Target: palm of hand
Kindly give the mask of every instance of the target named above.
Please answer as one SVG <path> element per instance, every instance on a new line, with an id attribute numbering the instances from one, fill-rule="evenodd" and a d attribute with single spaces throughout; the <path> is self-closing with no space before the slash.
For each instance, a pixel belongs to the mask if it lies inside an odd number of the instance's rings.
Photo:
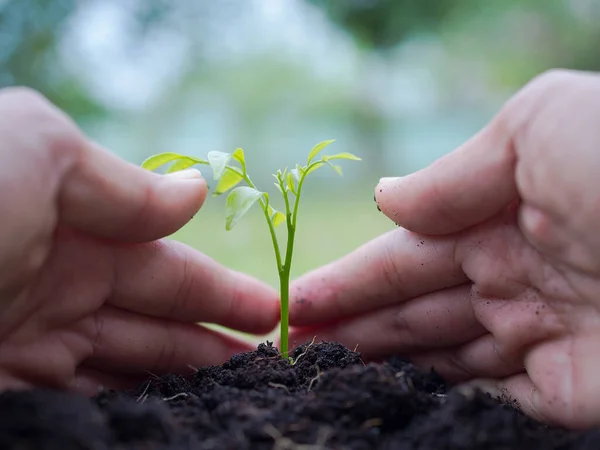
<path id="1" fill-rule="evenodd" d="M 538 77 L 512 98 L 488 126 L 459 148 L 424 169 L 402 178 L 382 178 L 374 193 L 381 212 L 403 227 L 368 243 L 350 255 L 302 277 L 294 283 L 290 323 L 298 327 L 292 337 L 303 342 L 314 336 L 355 346 L 369 359 L 402 353 L 456 381 L 476 380 L 489 391 L 516 399 L 525 412 L 537 418 L 576 428 L 600 424 L 600 382 L 596 381 L 599 366 L 594 342 L 600 339 L 600 252 L 597 177 L 600 160 L 597 152 L 600 79 L 594 74 L 554 71 Z"/>
<path id="2" fill-rule="evenodd" d="M 592 394 L 597 391 L 598 385 L 593 374 L 598 372 L 598 364 L 592 356 L 600 336 L 600 314 L 598 302 L 590 293 L 600 291 L 600 275 L 585 274 L 553 255 L 546 255 L 532 246 L 520 230 L 515 209 L 511 209 L 502 215 L 461 233 L 456 238 L 455 259 L 470 282 L 468 295 L 473 314 L 464 314 L 460 327 L 471 330 L 476 337 L 452 348 L 414 355 L 415 361 L 425 365 L 432 365 L 456 382 L 479 378 L 489 391 L 501 396 L 519 399 L 520 407 L 540 420 L 586 427 L 589 417 L 594 417 L 600 406 Z"/>
<path id="3" fill-rule="evenodd" d="M 46 386 L 74 389 L 93 395 L 100 386 L 115 388 L 129 386 L 152 373 L 187 372 L 192 367 L 221 363 L 230 355 L 250 348 L 247 344 L 197 325 L 201 321 L 215 322 L 252 332 L 263 330 L 274 322 L 275 313 L 248 322 L 248 309 L 258 301 L 252 295 L 260 295 L 267 288 L 240 274 L 236 274 L 221 267 L 208 258 L 177 242 L 157 241 L 138 244 L 111 243 L 70 230 L 63 229 L 56 233 L 51 251 L 41 266 L 33 271 L 1 314 L 3 333 L 0 337 L 0 387 L 19 387 Z M 237 292 L 232 288 L 223 289 L 222 283 L 235 280 L 234 285 L 255 287 L 249 292 Z"/>
<path id="4" fill-rule="evenodd" d="M 314 338 L 342 342 L 350 348 L 357 346 L 366 359 L 378 359 L 401 353 L 425 369 L 431 367 L 453 382 L 473 382 L 495 395 L 517 400 L 524 411 L 540 420 L 568 424 L 575 427 L 586 426 L 600 406 L 591 394 L 599 389 L 592 375 L 597 372 L 591 365 L 597 364 L 589 356 L 600 337 L 600 313 L 597 308 L 597 300 L 589 293 L 600 290 L 600 276 L 584 275 L 571 265 L 537 250 L 524 235 L 518 222 L 518 211 L 514 206 L 474 227 L 453 234 L 430 236 L 397 229 L 369 243 L 346 258 L 306 275 L 294 287 L 293 320 L 297 327 L 292 335 L 297 344 Z"/>
<path id="5" fill-rule="evenodd" d="M 187 365 L 199 365 L 218 361 L 232 351 L 242 349 L 232 341 L 227 341 L 234 349 L 226 348 L 213 333 L 193 324 L 192 320 L 206 318 L 191 301 L 193 279 L 181 267 L 195 265 L 176 258 L 188 250 L 182 246 L 179 254 L 174 245 L 158 242 L 130 245 L 109 243 L 71 231 L 63 230 L 56 235 L 52 250 L 39 269 L 34 271 L 3 313 L 2 339 L 0 343 L 0 359 L 1 381 L 4 386 L 21 387 L 40 385 L 76 389 L 91 393 L 100 385 L 121 386 L 145 376 L 148 372 L 181 371 L 189 370 Z M 206 353 L 199 355 L 189 343 L 200 338 L 204 339 Z"/>
<path id="6" fill-rule="evenodd" d="M 270 286 L 226 268 L 186 246 L 162 239 L 185 225 L 203 204 L 208 189 L 199 172 L 191 171 L 164 176 L 151 173 L 122 160 L 88 140 L 70 119 L 34 91 L 16 88 L 0 91 L 0 112 L 5 120 L 0 122 L 0 159 L 4 162 L 0 169 L 0 362 L 0 389 L 44 386 L 75 389 L 94 394 L 99 386 L 119 387 L 151 372 L 186 371 L 191 366 L 220 363 L 230 355 L 253 347 L 247 343 L 197 325 L 204 321 L 250 333 L 269 332 L 278 320 L 277 294 Z"/>
<path id="7" fill-rule="evenodd" d="M 42 265 L 33 269 L 18 287 L 17 293 L 3 313 L 4 322 L 2 339 L 0 347 L 0 366 L 2 370 L 2 382 L 4 386 L 19 387 L 42 385 L 67 388 L 77 382 L 78 370 L 81 363 L 94 355 L 96 345 L 101 335 L 101 324 L 100 313 L 112 290 L 110 266 L 106 249 L 90 240 L 79 237 L 71 242 L 59 235 Z"/>

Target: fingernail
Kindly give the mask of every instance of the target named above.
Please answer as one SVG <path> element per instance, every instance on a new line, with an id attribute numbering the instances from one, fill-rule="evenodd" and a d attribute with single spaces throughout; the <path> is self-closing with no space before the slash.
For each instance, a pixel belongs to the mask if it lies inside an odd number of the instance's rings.
<path id="1" fill-rule="evenodd" d="M 203 178 L 201 173 L 198 169 L 190 168 L 191 169 L 186 169 L 181 171 L 173 172 L 166 175 L 173 178 L 186 179 L 199 179 Z"/>
<path id="2" fill-rule="evenodd" d="M 384 183 L 393 182 L 398 180 L 402 178 L 403 177 L 382 177 L 381 179 L 380 177 L 379 183 Z"/>
<path id="3" fill-rule="evenodd" d="M 383 192 L 383 189 L 388 188 L 394 187 L 403 177 L 384 177 L 379 180 L 379 182 L 376 187 L 377 188 L 377 192 Z"/>

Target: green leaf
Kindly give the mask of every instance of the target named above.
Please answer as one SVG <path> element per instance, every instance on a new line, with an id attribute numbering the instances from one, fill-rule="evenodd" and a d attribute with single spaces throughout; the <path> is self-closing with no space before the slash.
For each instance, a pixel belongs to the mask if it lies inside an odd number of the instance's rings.
<path id="1" fill-rule="evenodd" d="M 219 180 L 213 196 L 217 196 L 222 194 L 234 187 L 243 180 L 243 176 L 236 171 L 228 168 Z"/>
<path id="2" fill-rule="evenodd" d="M 217 151 L 212 151 L 207 154 L 209 164 L 213 171 L 214 180 L 218 180 L 222 176 L 226 169 L 226 167 L 232 156 L 231 154 Z"/>
<path id="3" fill-rule="evenodd" d="M 276 210 L 270 206 L 269 205 L 268 211 L 274 226 L 276 228 L 282 223 L 284 222 L 286 218 L 284 214 Z"/>
<path id="4" fill-rule="evenodd" d="M 282 212 L 276 211 L 274 215 L 272 217 L 274 227 L 276 228 L 286 220 L 286 218 L 284 214 Z"/>
<path id="5" fill-rule="evenodd" d="M 167 173 L 171 173 L 184 170 L 194 165 L 201 163 L 198 159 L 190 157 L 182 157 L 174 162 L 167 171 Z M 203 163 L 207 163 L 204 160 Z"/>
<path id="6" fill-rule="evenodd" d="M 273 183 L 280 193 L 283 195 L 283 191 L 279 183 L 277 182 L 278 183 Z"/>
<path id="7" fill-rule="evenodd" d="M 312 161 L 322 150 L 335 141 L 336 140 L 327 140 L 319 143 L 315 146 L 313 148 L 309 154 L 308 159 L 308 163 L 309 165 Z"/>
<path id="8" fill-rule="evenodd" d="M 166 152 L 151 156 L 142 163 L 141 167 L 148 170 L 154 170 L 162 166 L 171 162 L 176 162 L 168 169 L 168 173 L 183 170 L 196 164 L 208 164 L 207 161 L 200 158 L 182 155 L 170 152 Z"/>
<path id="9" fill-rule="evenodd" d="M 316 163 L 312 164 L 314 165 L 309 166 L 307 170 L 306 171 L 306 175 L 307 175 L 313 172 L 324 165 L 325 165 L 325 162 L 320 162 Z"/>
<path id="10" fill-rule="evenodd" d="M 305 168 L 304 168 L 298 164 L 297 164 L 295 169 L 293 169 L 290 171 L 298 183 L 300 180 L 300 179 L 304 172 Z"/>
<path id="11" fill-rule="evenodd" d="M 167 152 L 168 153 L 162 153 L 148 157 L 142 164 L 141 167 L 148 170 L 154 170 L 163 165 L 184 157 L 180 154 Z"/>
<path id="12" fill-rule="evenodd" d="M 248 186 L 241 186 L 231 191 L 226 200 L 226 230 L 231 230 L 239 221 L 259 199 L 263 194 L 262 192 Z"/>
<path id="13" fill-rule="evenodd" d="M 331 164 L 329 161 L 326 161 L 329 166 L 339 175 L 342 176 L 343 174 L 342 168 L 340 166 Z"/>
<path id="14" fill-rule="evenodd" d="M 350 153 L 346 152 L 342 152 L 334 155 L 323 155 L 322 160 L 325 161 L 340 159 L 348 160 L 361 161 L 361 158 L 358 157 Z"/>
<path id="15" fill-rule="evenodd" d="M 237 148 L 234 152 L 232 156 L 233 159 L 237 161 L 240 165 L 242 169 L 242 173 L 245 174 L 247 173 L 246 169 L 245 156 L 242 148 Z"/>
<path id="16" fill-rule="evenodd" d="M 295 194 L 296 194 L 295 186 L 294 183 L 294 179 L 293 175 L 289 172 L 287 172 L 286 176 L 287 186 L 290 191 Z"/>

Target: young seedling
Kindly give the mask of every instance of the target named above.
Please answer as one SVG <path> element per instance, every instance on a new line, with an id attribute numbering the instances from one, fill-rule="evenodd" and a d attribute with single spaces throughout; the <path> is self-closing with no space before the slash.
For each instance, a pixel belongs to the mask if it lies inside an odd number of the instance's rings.
<path id="1" fill-rule="evenodd" d="M 289 284 L 300 199 L 305 179 L 309 174 L 326 165 L 342 175 L 341 167 L 331 162 L 337 160 L 361 160 L 357 156 L 345 152 L 332 155 L 321 155 L 322 151 L 335 140 L 328 140 L 318 143 L 309 153 L 306 165 L 296 164 L 294 169 L 279 170 L 273 175 L 276 180 L 274 184 L 283 198 L 285 212 L 278 211 L 271 204 L 269 194 L 257 189 L 248 173 L 243 149 L 239 148 L 232 153 L 212 151 L 207 154 L 207 160 L 173 153 L 163 153 L 149 157 L 141 166 L 151 171 L 170 163 L 167 173 L 183 170 L 198 164 L 210 165 L 217 185 L 213 195 L 218 196 L 230 191 L 226 199 L 226 229 L 231 230 L 250 209 L 257 202 L 262 209 L 268 226 L 274 250 L 280 284 L 281 317 L 280 330 L 280 354 L 288 360 L 289 302 Z M 287 240 L 284 254 L 278 240 L 275 229 L 284 222 L 287 226 Z M 243 181 L 245 185 L 237 186 Z"/>

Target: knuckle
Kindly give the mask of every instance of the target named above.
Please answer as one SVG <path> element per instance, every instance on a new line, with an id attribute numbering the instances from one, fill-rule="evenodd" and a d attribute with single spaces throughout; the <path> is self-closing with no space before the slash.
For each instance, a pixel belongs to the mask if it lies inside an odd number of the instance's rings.
<path id="1" fill-rule="evenodd" d="M 182 251 L 182 266 L 179 272 L 180 276 L 178 283 L 176 283 L 176 290 L 175 295 L 167 313 L 169 317 L 174 317 L 182 319 L 186 319 L 187 306 L 193 289 L 194 279 L 194 274 L 193 274 L 189 255 Z"/>
<path id="2" fill-rule="evenodd" d="M 398 262 L 394 245 L 388 245 L 384 247 L 383 257 L 381 262 L 382 272 L 384 276 L 385 282 L 390 288 L 394 288 L 395 291 L 401 290 L 404 282 Z"/>

